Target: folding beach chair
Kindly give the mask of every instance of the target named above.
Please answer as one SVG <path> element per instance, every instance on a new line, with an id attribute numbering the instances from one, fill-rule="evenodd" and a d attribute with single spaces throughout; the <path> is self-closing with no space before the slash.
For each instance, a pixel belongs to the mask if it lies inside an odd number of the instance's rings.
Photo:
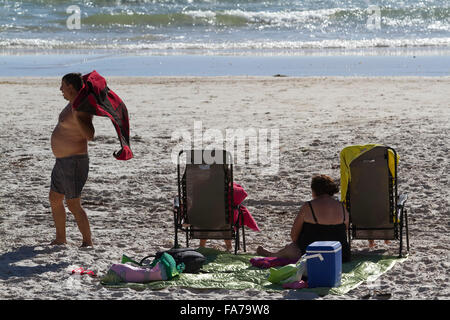
<path id="1" fill-rule="evenodd" d="M 340 154 L 341 186 L 341 201 L 345 203 L 350 216 L 348 237 L 350 246 L 352 240 L 400 240 L 399 256 L 402 257 L 404 227 L 406 232 L 407 251 L 409 251 L 409 242 L 407 212 L 405 205 L 407 194 L 398 195 L 398 183 L 397 174 L 398 156 L 395 150 L 389 146 L 373 145 L 349 146 L 343 149 Z"/>
<path id="2" fill-rule="evenodd" d="M 180 152 L 178 156 L 177 170 L 178 180 L 178 195 L 174 200 L 175 247 L 178 247 L 178 231 L 185 232 L 186 238 L 186 246 L 189 247 L 189 239 L 222 239 L 235 241 L 235 255 L 240 248 L 240 239 L 239 230 L 242 226 L 243 249 L 246 250 L 243 216 L 239 206 L 233 206 L 233 170 L 231 154 L 223 150 L 190 150 Z M 179 161 L 184 152 L 186 156 L 186 164 L 183 172 Z M 238 218 L 234 223 L 234 210 L 238 210 Z"/>

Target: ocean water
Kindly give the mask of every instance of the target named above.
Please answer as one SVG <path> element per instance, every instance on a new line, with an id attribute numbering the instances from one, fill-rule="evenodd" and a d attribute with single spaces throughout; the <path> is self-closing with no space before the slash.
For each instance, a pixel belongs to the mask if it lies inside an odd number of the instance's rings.
<path id="1" fill-rule="evenodd" d="M 137 61 L 136 58 L 177 56 L 194 58 L 199 56 L 211 60 L 211 55 L 237 61 L 237 57 L 299 57 L 334 57 L 339 56 L 362 57 L 390 57 L 435 56 L 444 63 L 443 74 L 449 73 L 448 62 L 450 55 L 450 1 L 446 0 L 230 0 L 125 0 L 75 1 L 53 0 L 16 1 L 0 0 L 0 75 L 9 75 L 12 71 L 28 74 L 25 70 L 36 70 L 30 56 L 56 56 L 66 65 L 74 60 L 74 55 L 82 55 L 83 59 L 105 61 L 113 57 L 133 57 L 129 62 Z M 16 57 L 15 62 L 30 63 L 23 68 L 10 68 L 11 57 Z M 267 63 L 280 60 L 268 59 Z M 127 69 L 140 69 L 136 66 Z M 56 63 L 51 68 L 55 70 Z"/>

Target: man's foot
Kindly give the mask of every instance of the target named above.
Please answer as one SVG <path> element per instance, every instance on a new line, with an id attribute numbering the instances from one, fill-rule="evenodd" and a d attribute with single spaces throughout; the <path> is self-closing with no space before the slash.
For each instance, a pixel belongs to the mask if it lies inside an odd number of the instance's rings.
<path id="1" fill-rule="evenodd" d="M 93 245 L 92 241 L 87 242 L 83 241 L 81 247 L 81 248 L 88 247 L 93 247 Z"/>
<path id="2" fill-rule="evenodd" d="M 64 240 L 62 241 L 60 240 L 56 239 L 54 240 L 49 244 L 52 245 L 64 245 L 68 243 Z"/>

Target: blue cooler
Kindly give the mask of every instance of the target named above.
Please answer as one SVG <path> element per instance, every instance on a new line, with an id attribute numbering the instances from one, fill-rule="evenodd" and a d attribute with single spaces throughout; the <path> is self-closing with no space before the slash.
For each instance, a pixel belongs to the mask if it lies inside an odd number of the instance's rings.
<path id="1" fill-rule="evenodd" d="M 339 286 L 341 282 L 342 264 L 342 247 L 340 241 L 317 241 L 312 243 L 307 247 L 306 251 L 307 265 L 308 287 L 312 288 L 317 287 L 335 287 Z"/>

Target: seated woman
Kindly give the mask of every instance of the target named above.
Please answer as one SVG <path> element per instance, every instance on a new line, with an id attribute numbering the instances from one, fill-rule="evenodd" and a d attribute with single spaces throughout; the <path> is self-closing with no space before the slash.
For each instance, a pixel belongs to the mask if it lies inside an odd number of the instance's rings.
<path id="1" fill-rule="evenodd" d="M 340 241 L 342 246 L 342 260 L 345 262 L 350 260 L 350 248 L 347 239 L 347 232 L 349 219 L 349 215 L 342 203 L 334 199 L 333 195 L 339 191 L 338 185 L 329 177 L 325 175 L 317 175 L 312 177 L 311 187 L 313 200 L 303 204 L 295 220 L 291 229 L 291 236 L 292 242 L 277 252 L 271 252 L 263 248 L 262 246 L 258 247 L 256 253 L 259 255 L 269 257 L 277 257 L 291 259 L 299 259 L 306 251 L 307 246 L 315 241 Z"/>

